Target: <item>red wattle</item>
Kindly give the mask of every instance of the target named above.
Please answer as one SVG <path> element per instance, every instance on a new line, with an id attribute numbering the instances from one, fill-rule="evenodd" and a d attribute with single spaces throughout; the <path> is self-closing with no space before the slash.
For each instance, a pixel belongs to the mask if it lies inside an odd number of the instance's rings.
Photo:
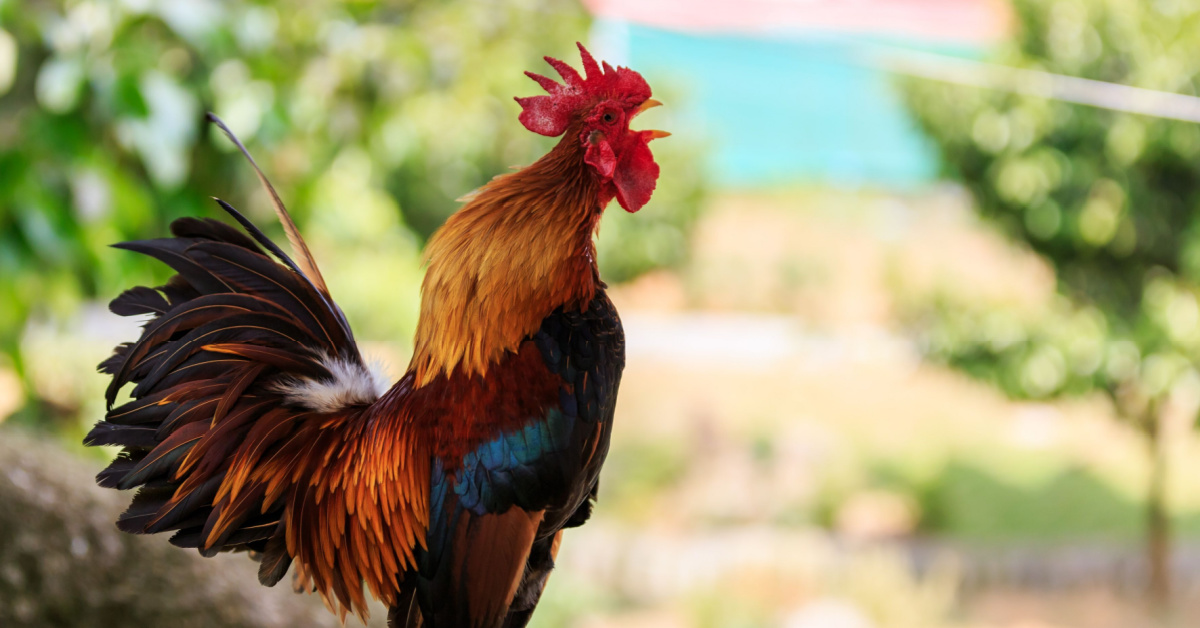
<path id="1" fill-rule="evenodd" d="M 617 190 L 617 199 L 621 206 L 630 213 L 637 212 L 649 201 L 655 189 L 660 170 L 648 146 L 649 139 L 640 134 L 623 152 L 612 178 Z"/>

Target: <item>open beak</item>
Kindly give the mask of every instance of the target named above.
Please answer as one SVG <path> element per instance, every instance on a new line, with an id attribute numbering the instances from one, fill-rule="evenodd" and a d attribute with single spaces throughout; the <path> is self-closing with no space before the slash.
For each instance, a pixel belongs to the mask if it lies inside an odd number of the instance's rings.
<path id="1" fill-rule="evenodd" d="M 630 119 L 651 108 L 662 106 L 662 103 L 654 98 L 648 99 L 634 111 Z M 657 130 L 641 131 L 650 140 L 663 138 L 672 135 L 669 132 Z"/>

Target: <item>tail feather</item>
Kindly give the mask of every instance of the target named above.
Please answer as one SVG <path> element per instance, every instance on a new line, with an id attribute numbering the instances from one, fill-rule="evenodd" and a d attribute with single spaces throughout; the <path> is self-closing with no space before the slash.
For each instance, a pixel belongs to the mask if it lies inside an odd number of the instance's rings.
<path id="1" fill-rule="evenodd" d="M 323 290 L 316 285 L 313 281 L 294 261 L 249 220 L 225 201 L 215 197 L 214 200 L 231 216 L 260 244 L 282 262 L 304 281 L 311 289 L 319 295 L 326 308 L 331 312 L 343 335 L 347 340 L 346 346 L 356 350 L 353 334 L 349 324 L 342 311 L 337 307 L 327 289 Z M 315 269 L 315 260 L 311 263 Z M 307 246 L 303 249 L 307 252 Z"/>
<path id="2" fill-rule="evenodd" d="M 84 444 L 88 446 L 122 446 L 145 449 L 150 449 L 158 444 L 156 427 L 140 424 L 126 425 L 108 422 L 98 422 L 85 438 Z"/>
<path id="3" fill-rule="evenodd" d="M 183 217 L 173 222 L 171 226 L 171 232 L 176 238 L 201 239 L 216 242 L 224 242 L 236 247 L 262 255 L 265 254 L 252 239 L 229 224 L 210 218 Z M 225 203 L 218 201 L 224 207 L 228 207 Z"/>
<path id="4" fill-rule="evenodd" d="M 139 489 L 117 527 L 132 534 L 172 532 L 171 543 L 210 555 L 223 551 L 252 551 L 261 562 L 258 578 L 267 585 L 280 581 L 295 560 L 307 582 L 339 611 L 364 612 L 363 581 L 386 603 L 393 603 L 411 567 L 416 534 L 400 543 L 385 535 L 384 524 L 421 531 L 428 520 L 428 461 L 409 459 L 424 454 L 399 407 L 384 404 L 341 311 L 333 302 L 309 252 L 282 204 L 257 167 L 299 259 L 294 261 L 228 203 L 217 201 L 247 232 L 217 220 L 184 218 L 172 223 L 173 237 L 115 245 L 162 261 L 178 273 L 158 288 L 138 287 L 123 292 L 109 307 L 120 316 L 149 316 L 136 342 L 120 344 L 98 368 L 113 377 L 106 392 L 107 414 L 86 437 L 86 445 L 119 445 L 123 450 L 96 479 L 104 488 Z M 118 393 L 131 384 L 130 400 L 117 404 Z"/>
<path id="5" fill-rule="evenodd" d="M 191 527 L 202 526 L 209 512 L 204 512 L 202 519 L 193 518 L 202 508 L 211 503 L 224 478 L 224 474 L 218 474 L 207 479 L 200 487 L 186 492 L 184 498 L 176 502 L 170 507 L 165 509 L 161 508 L 161 502 L 170 500 L 173 495 L 165 496 L 167 500 L 158 500 L 154 517 L 147 521 L 144 530 L 147 534 Z"/>
<path id="6" fill-rule="evenodd" d="M 285 537 L 283 533 L 283 523 L 280 522 L 277 532 L 266 543 L 262 556 L 258 575 L 260 583 L 269 586 L 274 586 L 285 576 L 292 562 L 292 557 L 287 551 Z"/>
<path id="7" fill-rule="evenodd" d="M 128 533 L 141 534 L 146 533 L 145 525 L 155 517 L 158 502 L 168 498 L 173 491 L 170 487 L 161 487 L 144 487 L 138 490 L 127 510 L 118 517 L 117 524 L 118 529 Z"/>
<path id="8" fill-rule="evenodd" d="M 141 253 L 157 259 L 170 267 L 198 293 L 211 294 L 236 292 L 231 285 L 220 280 L 210 271 L 204 268 L 186 253 L 186 249 L 197 241 L 177 238 L 163 238 L 158 239 L 124 242 L 111 245 L 115 248 Z"/>
<path id="9" fill-rule="evenodd" d="M 309 250 L 298 229 L 278 194 L 248 151 L 221 119 L 214 114 L 210 113 L 206 117 L 222 130 L 226 135 L 240 150 L 252 166 L 261 184 L 270 197 L 274 209 L 283 226 L 292 247 L 300 257 L 299 268 L 302 274 L 306 276 L 320 293 L 328 299 L 330 294 L 314 258 Z"/>
<path id="10" fill-rule="evenodd" d="M 119 529 L 136 534 L 174 531 L 171 543 L 211 555 L 221 551 L 254 550 L 262 561 L 258 577 L 267 585 L 280 581 L 295 559 L 312 566 L 303 573 L 334 609 L 364 611 L 363 580 L 389 602 L 411 566 L 412 547 L 394 547 L 381 522 L 416 530 L 424 519 L 426 465 L 406 463 L 395 456 L 415 455 L 397 419 L 363 420 L 381 394 L 337 307 L 289 264 L 272 260 L 267 254 L 283 255 L 255 230 L 249 237 L 220 222 L 188 219 L 174 226 L 175 239 L 137 242 L 120 246 L 163 260 L 179 273 L 159 289 L 137 288 L 121 294 L 111 309 L 121 314 L 151 316 L 137 342 L 120 344 L 99 368 L 113 377 L 106 394 L 110 410 L 84 440 L 89 445 L 119 445 L 123 451 L 96 479 L 101 486 L 124 489 L 141 487 L 118 523 Z M 361 485 L 392 474 L 406 475 L 387 487 Z M 117 406 L 118 392 L 132 383 L 131 399 Z"/>
<path id="11" fill-rule="evenodd" d="M 421 628 L 423 624 L 423 617 L 418 604 L 415 587 L 410 587 L 401 593 L 398 603 L 389 609 L 387 628 Z"/>
<path id="12" fill-rule="evenodd" d="M 110 309 L 113 313 L 122 316 L 132 316 L 144 314 L 151 314 L 158 315 L 165 314 L 170 305 L 162 293 L 147 287 L 139 286 L 127 290 L 111 302 Z"/>

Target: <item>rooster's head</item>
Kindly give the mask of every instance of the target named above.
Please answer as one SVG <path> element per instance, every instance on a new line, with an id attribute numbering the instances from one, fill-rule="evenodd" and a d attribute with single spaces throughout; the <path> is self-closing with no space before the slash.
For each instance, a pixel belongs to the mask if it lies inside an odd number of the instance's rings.
<path id="1" fill-rule="evenodd" d="M 577 138 L 584 150 L 584 161 L 613 193 L 622 207 L 630 212 L 636 212 L 649 200 L 660 171 L 647 145 L 650 140 L 668 136 L 667 132 L 651 130 L 634 131 L 628 127 L 632 119 L 642 111 L 662 104 L 651 98 L 651 89 L 639 73 L 624 67 L 613 68 L 606 61 L 600 66 L 582 44 L 577 44 L 581 53 L 586 78 L 565 62 L 549 57 L 544 58 L 563 78 L 564 84 L 531 72 L 525 72 L 550 94 L 516 99 L 523 109 L 519 119 L 526 128 L 538 134 L 554 137 L 577 129 Z"/>

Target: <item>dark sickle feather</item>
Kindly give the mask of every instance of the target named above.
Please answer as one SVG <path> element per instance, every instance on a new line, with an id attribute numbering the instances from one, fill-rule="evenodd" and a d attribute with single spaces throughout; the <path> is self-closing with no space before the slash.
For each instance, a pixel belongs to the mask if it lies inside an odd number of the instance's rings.
<path id="1" fill-rule="evenodd" d="M 218 116 L 210 112 L 205 117 L 220 129 L 239 149 L 251 164 L 258 178 L 271 197 L 273 206 L 284 228 L 290 243 L 300 258 L 299 264 L 294 261 L 239 212 L 226 202 L 218 198 L 212 197 L 219 205 L 250 233 L 252 237 L 308 282 L 314 289 L 333 313 L 356 354 L 357 350 L 349 324 L 341 310 L 334 302 L 315 261 L 292 218 L 275 190 L 246 148 Z"/>
<path id="2" fill-rule="evenodd" d="M 224 133 L 237 147 L 252 165 L 260 182 L 269 195 L 274 209 L 285 229 L 289 242 L 299 257 L 299 265 L 321 293 L 328 298 L 330 294 L 317 265 L 313 257 L 294 222 L 279 196 L 251 155 L 240 141 L 218 116 L 210 112 L 205 115 L 207 119 L 221 129 Z"/>

